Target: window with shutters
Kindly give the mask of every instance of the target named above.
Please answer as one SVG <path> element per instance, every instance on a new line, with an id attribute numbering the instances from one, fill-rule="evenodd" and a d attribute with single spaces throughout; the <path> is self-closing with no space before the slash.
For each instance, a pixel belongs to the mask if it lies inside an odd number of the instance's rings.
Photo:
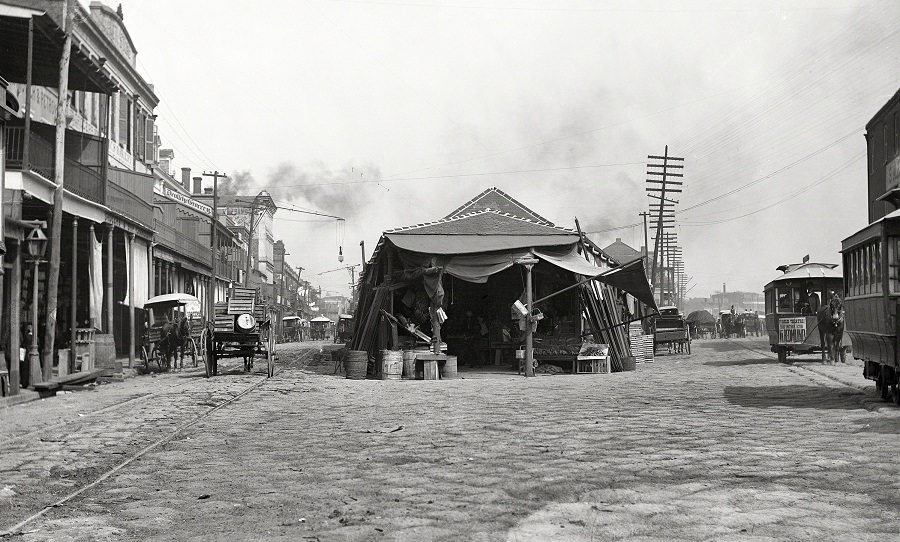
<path id="1" fill-rule="evenodd" d="M 116 141 L 125 148 L 128 144 L 129 112 L 129 101 L 121 92 L 118 96 L 118 124 Z"/>
<path id="2" fill-rule="evenodd" d="M 145 132 L 145 156 L 147 162 L 155 164 L 157 161 L 154 146 L 154 124 L 153 115 L 146 117 Z"/>

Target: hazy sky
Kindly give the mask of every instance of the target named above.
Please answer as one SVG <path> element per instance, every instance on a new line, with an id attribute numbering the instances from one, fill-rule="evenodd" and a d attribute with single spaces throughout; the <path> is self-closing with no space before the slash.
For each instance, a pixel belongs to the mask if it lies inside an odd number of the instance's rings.
<path id="1" fill-rule="evenodd" d="M 282 205 L 344 217 L 345 223 L 280 209 L 275 218 L 276 237 L 285 240 L 291 265 L 304 267 L 303 276 L 329 290 L 348 292 L 348 272 L 317 273 L 360 262 L 360 241 L 365 241 L 367 258 L 385 229 L 439 219 L 485 189 L 494 185 L 559 225 L 574 227 L 574 217 L 601 247 L 619 238 L 637 249 L 644 243 L 640 214 L 649 207 L 645 189 L 647 155 L 664 153 L 685 158 L 685 184 L 677 208 L 677 232 L 693 297 L 726 290 L 758 291 L 779 273 L 774 267 L 811 255 L 812 260 L 839 263 L 841 241 L 866 223 L 865 124 L 900 87 L 900 1 L 753 1 L 405 0 L 301 0 L 241 2 L 226 0 L 124 0 L 124 19 L 138 50 L 139 68 L 163 100 L 157 110 L 163 146 L 176 149 L 176 167 L 225 171 L 244 182 L 252 179 L 251 193 L 265 187 Z M 345 261 L 336 260 L 341 245 Z"/>

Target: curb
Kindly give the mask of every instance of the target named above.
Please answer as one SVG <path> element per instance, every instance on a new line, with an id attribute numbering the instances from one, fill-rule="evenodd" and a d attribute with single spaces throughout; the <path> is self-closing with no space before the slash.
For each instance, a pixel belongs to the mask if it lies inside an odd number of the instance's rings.
<path id="1" fill-rule="evenodd" d="M 35 391 L 26 389 L 22 389 L 15 395 L 0 397 L 0 408 L 6 408 L 40 399 L 42 398 L 39 393 Z"/>

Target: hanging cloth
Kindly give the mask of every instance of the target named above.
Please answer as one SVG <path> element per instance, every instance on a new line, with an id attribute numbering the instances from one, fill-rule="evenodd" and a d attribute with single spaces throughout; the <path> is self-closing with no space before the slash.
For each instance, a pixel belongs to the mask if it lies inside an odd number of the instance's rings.
<path id="1" fill-rule="evenodd" d="M 97 240 L 95 234 L 90 234 L 90 249 L 91 253 L 89 263 L 90 300 L 90 320 L 92 327 L 99 328 L 102 321 L 103 285 L 103 246 L 101 242 Z"/>

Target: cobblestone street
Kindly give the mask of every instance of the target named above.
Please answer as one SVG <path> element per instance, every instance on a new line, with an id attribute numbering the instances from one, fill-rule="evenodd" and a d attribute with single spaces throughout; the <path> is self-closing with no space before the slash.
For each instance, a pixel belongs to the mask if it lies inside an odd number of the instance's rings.
<path id="1" fill-rule="evenodd" d="M 527 379 L 511 374 L 466 373 L 451 381 L 354 381 L 331 375 L 331 363 L 314 365 L 309 343 L 280 345 L 279 373 L 268 381 L 259 365 L 249 376 L 233 369 L 207 381 L 199 369 L 144 377 L 2 410 L 0 473 L 0 529 L 12 529 L 13 540 L 380 540 L 888 540 L 900 533 L 900 464 L 897 460 L 900 408 L 880 400 L 857 364 L 825 366 L 810 356 L 779 364 L 763 339 L 694 342 L 692 355 L 664 355 L 632 372 L 603 375 L 555 375 Z M 23 519 L 56 502 L 45 514 L 22 524 Z"/>

